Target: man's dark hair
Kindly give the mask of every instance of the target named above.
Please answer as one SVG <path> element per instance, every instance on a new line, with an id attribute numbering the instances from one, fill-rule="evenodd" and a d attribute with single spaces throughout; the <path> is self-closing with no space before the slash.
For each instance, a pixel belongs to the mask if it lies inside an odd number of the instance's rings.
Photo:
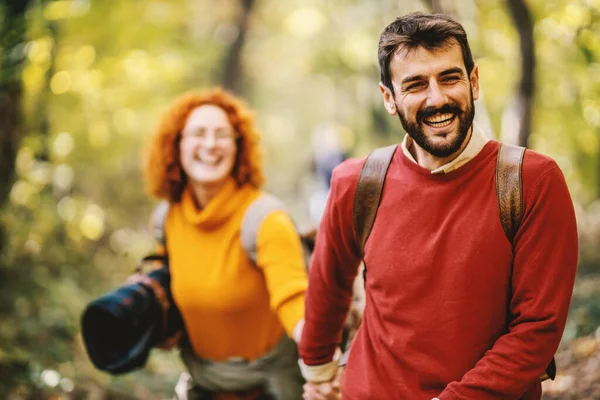
<path id="1" fill-rule="evenodd" d="M 393 92 L 391 73 L 389 67 L 391 59 L 399 47 L 409 51 L 421 47 L 431 51 L 437 49 L 447 48 L 453 45 L 455 40 L 460 46 L 468 76 L 474 67 L 474 62 L 465 31 L 461 24 L 445 14 L 431 14 L 416 12 L 398 18 L 386 27 L 380 37 L 378 51 L 381 82 Z"/>

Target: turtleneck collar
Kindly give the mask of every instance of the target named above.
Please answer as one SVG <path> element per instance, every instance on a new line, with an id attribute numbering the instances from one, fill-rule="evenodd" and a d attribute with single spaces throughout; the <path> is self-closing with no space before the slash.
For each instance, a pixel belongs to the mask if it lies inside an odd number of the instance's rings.
<path id="1" fill-rule="evenodd" d="M 207 228 L 220 225 L 225 220 L 234 214 L 239 208 L 244 197 L 245 190 L 239 187 L 237 183 L 233 177 L 229 177 L 222 187 L 203 209 L 199 209 L 196 205 L 192 189 L 188 183 L 182 194 L 180 204 L 184 218 L 192 224 Z"/>

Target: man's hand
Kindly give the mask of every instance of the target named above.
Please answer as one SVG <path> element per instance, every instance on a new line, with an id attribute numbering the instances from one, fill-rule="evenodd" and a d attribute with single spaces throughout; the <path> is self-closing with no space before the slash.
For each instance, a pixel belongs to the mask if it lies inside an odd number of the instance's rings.
<path id="1" fill-rule="evenodd" d="M 338 381 L 335 378 L 333 381 L 325 382 L 307 382 L 303 387 L 304 390 L 303 397 L 304 400 L 337 400 L 341 399 L 341 395 Z"/>
<path id="2" fill-rule="evenodd" d="M 338 367 L 336 377 L 331 381 L 325 382 L 307 382 L 304 386 L 304 394 L 303 396 L 304 400 L 336 400 L 341 399 L 341 380 L 346 366 Z"/>

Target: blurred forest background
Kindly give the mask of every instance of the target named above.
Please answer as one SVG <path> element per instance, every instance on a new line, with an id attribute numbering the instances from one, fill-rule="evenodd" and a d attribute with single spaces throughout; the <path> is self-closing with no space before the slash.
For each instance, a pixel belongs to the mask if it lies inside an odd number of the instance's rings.
<path id="1" fill-rule="evenodd" d="M 600 0 L 369 0 L 219 0 L 133 0 L 111 1 L 83 0 L 1 0 L 0 9 L 0 399 L 84 398 L 97 399 L 168 398 L 182 368 L 175 353 L 154 352 L 145 370 L 117 378 L 96 371 L 88 360 L 79 335 L 79 318 L 87 302 L 122 283 L 140 257 L 152 251 L 154 244 L 146 223 L 155 203 L 145 195 L 139 168 L 144 145 L 166 105 L 184 90 L 222 85 L 243 96 L 256 112 L 263 137 L 269 190 L 283 198 L 302 227 L 316 223 L 310 205 L 327 186 L 314 163 L 328 147 L 353 156 L 363 156 L 374 147 L 400 141 L 403 134 L 399 121 L 386 115 L 378 88 L 377 43 L 381 30 L 397 16 L 417 10 L 436 10 L 455 14 L 467 30 L 480 72 L 484 98 L 477 103 L 477 118 L 491 136 L 510 142 L 525 144 L 556 159 L 565 174 L 575 202 L 581 243 L 579 275 L 569 320 L 558 358 L 559 377 L 546 385 L 546 398 L 600 399 L 600 13 Z"/>

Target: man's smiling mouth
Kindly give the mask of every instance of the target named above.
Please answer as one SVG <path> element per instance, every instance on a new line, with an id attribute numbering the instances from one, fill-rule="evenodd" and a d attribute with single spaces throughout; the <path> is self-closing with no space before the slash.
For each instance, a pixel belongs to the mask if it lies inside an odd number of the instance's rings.
<path id="1" fill-rule="evenodd" d="M 444 127 L 450 124 L 454 119 L 456 115 L 452 113 L 445 113 L 443 114 L 437 114 L 431 117 L 425 118 L 424 117 L 423 122 L 427 125 L 436 128 Z"/>

